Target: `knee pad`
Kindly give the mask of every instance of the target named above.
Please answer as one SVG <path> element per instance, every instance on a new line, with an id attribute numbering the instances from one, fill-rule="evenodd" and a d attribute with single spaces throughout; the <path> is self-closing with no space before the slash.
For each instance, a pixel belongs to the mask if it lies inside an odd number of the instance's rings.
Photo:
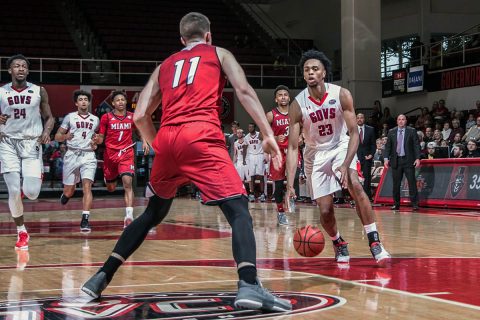
<path id="1" fill-rule="evenodd" d="M 23 181 L 23 185 L 22 187 L 24 195 L 30 199 L 30 200 L 34 200 L 37 199 L 40 192 L 42 183 L 42 179 L 34 177 L 24 177 Z"/>

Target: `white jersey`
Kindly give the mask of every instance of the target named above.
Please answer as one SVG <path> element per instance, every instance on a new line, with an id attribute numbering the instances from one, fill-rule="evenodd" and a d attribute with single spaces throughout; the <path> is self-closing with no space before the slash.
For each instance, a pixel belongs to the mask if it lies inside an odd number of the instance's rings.
<path id="1" fill-rule="evenodd" d="M 259 132 L 255 131 L 255 135 L 250 134 L 250 133 L 245 136 L 245 142 L 247 145 L 247 155 L 254 155 L 263 154 L 263 151 L 262 142 L 259 137 Z"/>
<path id="2" fill-rule="evenodd" d="M 306 147 L 322 151 L 331 150 L 335 148 L 341 143 L 348 143 L 349 139 L 347 127 L 343 115 L 343 110 L 340 101 L 340 91 L 341 87 L 330 83 L 325 83 L 326 88 L 326 92 L 321 102 L 315 100 L 309 95 L 308 88 L 305 89 L 296 96 L 296 100 L 300 106 L 302 114 L 303 129 L 304 139 Z"/>
<path id="3" fill-rule="evenodd" d="M 243 140 L 240 144 L 240 141 L 238 140 L 234 142 L 234 150 L 236 150 L 236 164 L 243 164 L 243 161 L 244 147 L 246 144 L 245 140 Z"/>
<path id="4" fill-rule="evenodd" d="M 74 149 L 79 150 L 88 151 L 92 150 L 90 143 L 93 136 L 99 125 L 99 118 L 89 113 L 86 115 L 81 115 L 77 112 L 71 112 L 65 117 L 60 127 L 70 132 L 73 134 L 73 138 L 70 140 L 66 140 L 67 147 L 70 149 Z"/>
<path id="5" fill-rule="evenodd" d="M 9 83 L 3 86 L 0 90 L 0 110 L 1 114 L 5 114 L 10 116 L 5 124 L 1 127 L 1 131 L 10 138 L 19 139 L 35 139 L 41 136 L 43 131 L 43 127 L 40 109 L 41 98 L 40 93 L 40 87 L 34 84 L 27 82 L 27 86 L 22 90 L 18 91 L 12 87 L 12 83 Z"/>

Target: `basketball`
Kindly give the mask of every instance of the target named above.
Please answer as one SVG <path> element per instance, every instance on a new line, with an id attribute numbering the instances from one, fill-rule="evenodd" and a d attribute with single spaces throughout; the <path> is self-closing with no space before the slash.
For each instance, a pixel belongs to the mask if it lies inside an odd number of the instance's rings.
<path id="1" fill-rule="evenodd" d="M 320 229 L 314 226 L 308 225 L 296 230 L 293 240 L 295 249 L 301 256 L 308 257 L 313 257 L 317 255 L 323 251 L 325 244 L 325 240 L 323 235 Z"/>

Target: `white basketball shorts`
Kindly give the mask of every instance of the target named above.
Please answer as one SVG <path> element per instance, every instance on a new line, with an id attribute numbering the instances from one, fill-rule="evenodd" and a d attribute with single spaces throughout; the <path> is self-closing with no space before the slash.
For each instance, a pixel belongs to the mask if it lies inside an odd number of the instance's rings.
<path id="1" fill-rule="evenodd" d="M 4 136 L 0 142 L 0 159 L 1 173 L 18 172 L 24 177 L 29 177 L 42 178 L 43 169 L 42 152 L 42 147 L 37 139 L 16 139 L 5 137 Z"/>
<path id="2" fill-rule="evenodd" d="M 88 151 L 68 150 L 64 156 L 63 173 L 63 185 L 74 185 L 82 179 L 88 179 L 94 181 L 97 164 L 97 160 L 93 151 Z"/>

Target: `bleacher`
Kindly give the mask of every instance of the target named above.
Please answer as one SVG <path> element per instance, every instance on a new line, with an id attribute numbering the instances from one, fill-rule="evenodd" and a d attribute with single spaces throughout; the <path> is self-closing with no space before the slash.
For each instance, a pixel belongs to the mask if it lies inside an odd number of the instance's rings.
<path id="1" fill-rule="evenodd" d="M 56 9 L 53 1 L 45 1 L 25 0 L 20 3 L 10 0 L 4 0 L 0 12 L 0 35 L 1 33 L 0 50 L 3 55 L 12 55 L 18 53 L 22 53 L 28 57 L 47 57 L 70 58 L 80 58 L 80 54 L 75 45 L 59 14 Z"/>
<path id="2" fill-rule="evenodd" d="M 258 44 L 253 44 L 254 37 L 233 13 L 219 0 L 213 0 L 198 2 L 191 0 L 183 1 L 180 7 L 177 2 L 165 1 L 151 1 L 141 0 L 134 2 L 123 0 L 107 0 L 103 1 L 89 0 L 83 0 L 78 3 L 89 19 L 88 23 L 92 26 L 105 48 L 110 59 L 150 60 L 159 61 L 182 48 L 179 35 L 178 26 L 179 21 L 184 14 L 190 11 L 202 12 L 209 17 L 212 23 L 212 31 L 214 44 L 231 49 L 239 61 L 245 63 L 273 63 L 273 58 L 267 49 Z M 246 34 L 253 43 L 246 48 L 235 47 L 234 38 L 236 34 L 243 39 Z"/>

